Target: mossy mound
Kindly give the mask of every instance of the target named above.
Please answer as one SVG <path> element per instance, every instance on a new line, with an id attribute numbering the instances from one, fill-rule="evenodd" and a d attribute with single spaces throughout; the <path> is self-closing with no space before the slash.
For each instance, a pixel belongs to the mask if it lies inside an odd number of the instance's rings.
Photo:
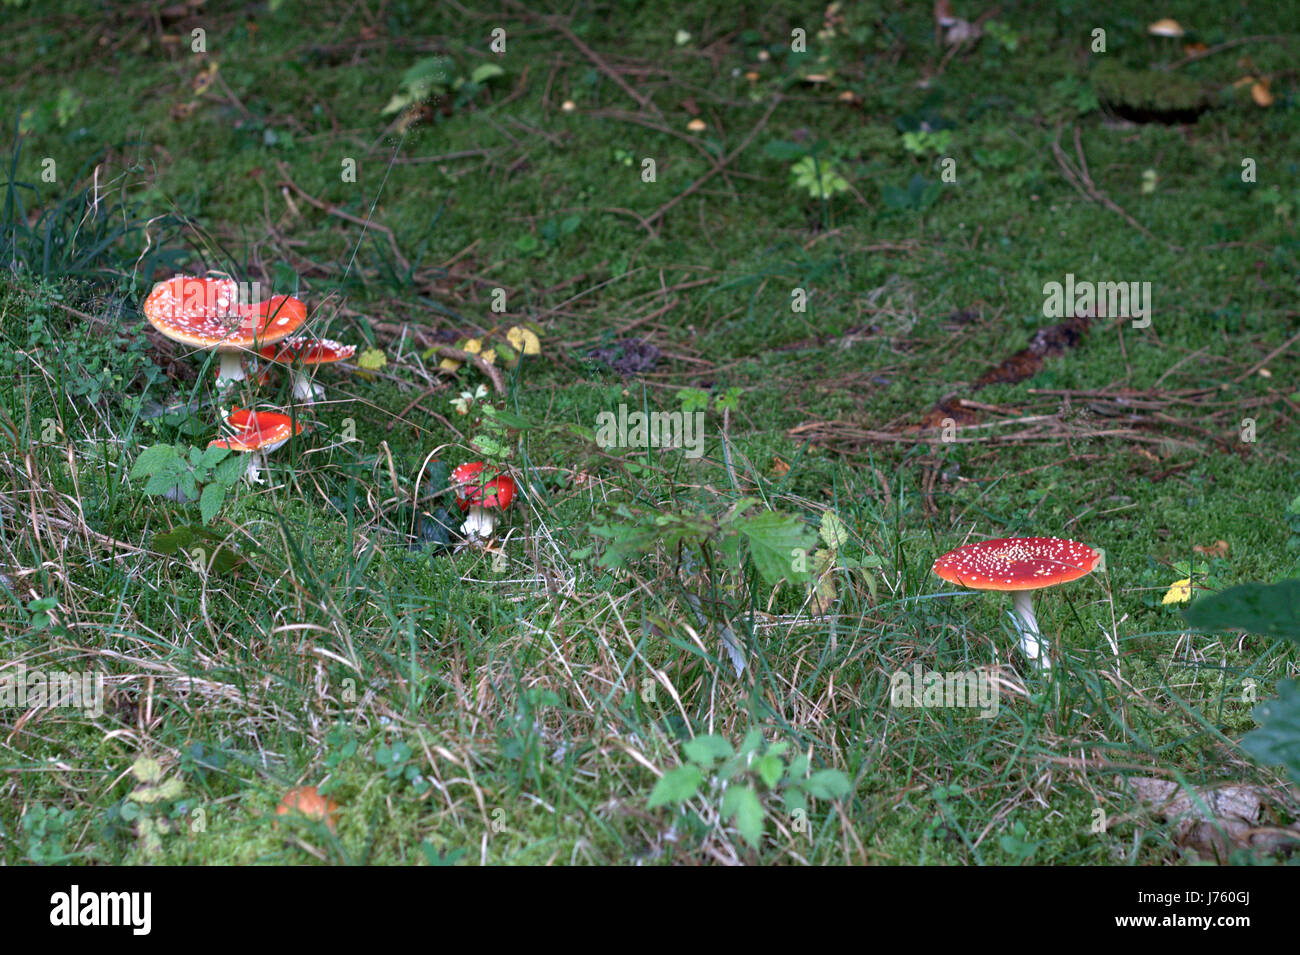
<path id="1" fill-rule="evenodd" d="M 1132 69 L 1104 61 L 1094 69 L 1091 76 L 1092 85 L 1100 103 L 1115 115 L 1139 123 L 1159 122 L 1169 124 L 1194 122 L 1210 107 L 1210 98 L 1206 90 L 1196 83 L 1174 72 Z"/>

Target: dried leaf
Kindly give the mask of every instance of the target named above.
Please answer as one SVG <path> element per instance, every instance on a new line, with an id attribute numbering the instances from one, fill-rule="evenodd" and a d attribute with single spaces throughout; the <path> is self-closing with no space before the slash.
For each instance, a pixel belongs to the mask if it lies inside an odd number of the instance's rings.
<path id="1" fill-rule="evenodd" d="M 1212 557 L 1227 557 L 1229 553 L 1229 545 L 1227 541 L 1221 539 L 1210 545 L 1194 545 L 1192 549 L 1196 553 Z"/>

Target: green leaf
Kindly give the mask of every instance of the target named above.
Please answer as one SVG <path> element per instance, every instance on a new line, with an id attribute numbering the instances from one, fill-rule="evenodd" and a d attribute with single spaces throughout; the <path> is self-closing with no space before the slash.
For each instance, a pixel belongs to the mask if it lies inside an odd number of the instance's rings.
<path id="1" fill-rule="evenodd" d="M 163 470 L 152 474 L 144 488 L 144 493 L 148 495 L 163 495 L 168 493 L 179 485 L 182 476 L 180 472 L 173 470 Z M 188 475 L 191 472 L 184 472 Z"/>
<path id="2" fill-rule="evenodd" d="M 481 85 L 492 78 L 504 75 L 504 69 L 496 64 L 486 63 L 474 69 L 471 74 L 470 78 L 473 83 Z"/>
<path id="3" fill-rule="evenodd" d="M 162 472 L 174 472 L 180 469 L 181 463 L 179 456 L 173 446 L 166 444 L 158 444 L 145 449 L 138 455 L 130 474 L 132 480 Z"/>
<path id="4" fill-rule="evenodd" d="M 793 516 L 769 511 L 736 522 L 735 527 L 746 537 L 757 572 L 769 586 L 774 586 L 784 579 L 801 583 L 808 579 L 808 570 L 794 570 L 795 553 L 808 551 L 813 541 L 812 533 L 802 522 Z"/>
<path id="5" fill-rule="evenodd" d="M 824 799 L 838 799 L 843 797 L 849 792 L 851 787 L 848 778 L 840 770 L 826 769 L 814 773 L 803 785 L 806 792 L 815 798 Z"/>
<path id="6" fill-rule="evenodd" d="M 1272 585 L 1253 583 L 1243 584 L 1202 598 L 1183 612 L 1188 622 L 1194 628 L 1208 631 L 1240 629 L 1257 635 L 1300 642 L 1300 579 L 1291 579 Z"/>
<path id="7" fill-rule="evenodd" d="M 230 449 L 218 446 L 209 446 L 204 450 L 197 463 L 198 467 L 209 469 L 213 468 L 225 459 L 232 453 Z"/>
<path id="8" fill-rule="evenodd" d="M 756 845 L 760 842 L 763 831 L 764 815 L 761 803 L 752 789 L 747 786 L 732 786 L 727 789 L 722 802 L 721 812 L 724 819 L 733 820 L 741 834 L 751 845 Z"/>
<path id="9" fill-rule="evenodd" d="M 155 534 L 152 545 L 154 550 L 165 555 L 174 555 L 178 550 L 186 547 L 195 540 L 195 534 L 189 526 L 181 526 L 171 531 Z"/>
<path id="10" fill-rule="evenodd" d="M 202 523 L 208 524 L 220 509 L 227 492 L 225 487 L 217 483 L 212 483 L 205 486 L 200 497 L 200 507 Z"/>
<path id="11" fill-rule="evenodd" d="M 668 771 L 656 782 L 647 807 L 652 809 L 667 804 L 679 805 L 694 796 L 698 791 L 703 781 L 703 774 L 697 766 L 687 764 Z"/>
<path id="12" fill-rule="evenodd" d="M 1278 683 L 1279 697 L 1259 704 L 1251 713 L 1260 726 L 1241 739 L 1243 748 L 1262 763 L 1269 765 L 1283 765 L 1296 783 L 1300 785 L 1300 684 L 1293 680 L 1283 680 Z"/>
<path id="13" fill-rule="evenodd" d="M 757 760 L 754 765 L 754 769 L 769 789 L 774 788 L 780 780 L 784 772 L 785 767 L 783 761 L 777 756 L 769 754 Z"/>
<path id="14" fill-rule="evenodd" d="M 755 750 L 764 743 L 762 730 L 755 728 L 748 731 L 737 752 L 742 756 L 746 756 L 755 751 Z"/>
<path id="15" fill-rule="evenodd" d="M 735 751 L 729 742 L 722 736 L 707 734 L 698 736 L 684 744 L 683 750 L 688 759 L 695 763 L 707 768 L 711 766 L 717 761 L 731 758 Z"/>

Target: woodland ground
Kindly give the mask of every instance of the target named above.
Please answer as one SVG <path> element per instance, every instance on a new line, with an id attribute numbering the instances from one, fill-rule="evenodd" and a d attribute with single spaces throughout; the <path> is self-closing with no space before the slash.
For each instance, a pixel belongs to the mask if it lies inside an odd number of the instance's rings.
<path id="1" fill-rule="evenodd" d="M 1189 576 L 1196 591 L 1297 576 L 1298 321 L 1300 106 L 1295 3 L 1005 3 L 976 46 L 940 47 L 927 4 L 862 0 L 837 9 L 781 3 L 580 4 L 553 16 L 513 3 L 4 3 L 0 108 L 10 141 L 1 248 L 0 639 L 6 666 L 104 674 L 105 710 L 0 707 L 0 859 L 11 862 L 1173 863 L 1215 854 L 1138 799 L 1132 779 L 1246 787 L 1262 801 L 1261 828 L 1288 827 L 1300 814 L 1300 793 L 1239 748 L 1253 705 L 1296 669 L 1296 649 L 1258 636 L 1190 634 L 1166 590 Z M 213 268 L 304 298 L 316 334 L 359 344 L 369 366 L 322 371 L 326 401 L 297 411 L 310 430 L 274 457 L 268 484 L 251 488 L 200 468 L 194 483 L 230 486 L 213 514 L 151 493 L 134 467 L 147 446 L 205 447 L 218 421 L 207 358 L 144 334 L 139 305 L 156 279 Z M 1036 600 L 1058 657 L 1054 679 L 1034 672 L 1016 652 L 1007 599 L 960 591 L 930 574 L 934 558 L 970 538 L 1063 535 L 1106 549 L 1106 569 Z M 524 488 L 495 553 L 429 543 L 445 466 L 484 456 L 477 436 Z M 1152 283 L 1150 326 L 1111 316 L 1047 334 L 1043 287 L 1076 279 Z M 705 454 L 595 446 L 599 412 L 674 409 L 706 402 Z M 999 712 L 890 706 L 889 675 L 916 665 L 945 672 L 984 668 L 1001 682 Z M 542 353 L 504 367 L 500 394 L 474 365 L 442 372 L 434 348 L 532 323 Z M 773 587 L 763 562 L 782 542 L 812 545 L 830 510 L 845 528 L 818 600 L 797 580 Z M 282 795 L 312 784 L 339 804 L 336 831 L 312 822 L 271 825 Z M 729 779 L 693 736 L 742 742 L 755 729 L 765 738 Z M 1157 122 L 1163 95 L 1205 97 L 1196 121 Z M 662 773 L 698 787 L 681 808 L 649 804 Z M 1284 847 L 1245 840 L 1231 862 L 1286 862 Z M 1180 42 L 1145 34 L 1157 14 L 1197 31 Z M 288 406 L 284 375 L 245 400 Z M 827 197 L 796 183 L 798 170 L 827 171 Z M 462 416 L 451 402 L 482 384 L 490 391 Z M 1012 358 L 1044 332 L 1050 355 Z M 807 31 L 807 55 L 790 52 L 793 28 Z"/>

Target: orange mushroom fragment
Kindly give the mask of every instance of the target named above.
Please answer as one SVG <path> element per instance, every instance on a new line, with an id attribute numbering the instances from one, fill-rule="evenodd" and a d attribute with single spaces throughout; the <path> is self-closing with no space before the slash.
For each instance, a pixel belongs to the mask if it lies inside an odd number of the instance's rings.
<path id="1" fill-rule="evenodd" d="M 296 787 L 287 792 L 276 809 L 277 817 L 293 813 L 297 813 L 315 822 L 324 822 L 331 833 L 335 832 L 339 807 L 338 803 L 321 795 L 315 786 Z"/>

